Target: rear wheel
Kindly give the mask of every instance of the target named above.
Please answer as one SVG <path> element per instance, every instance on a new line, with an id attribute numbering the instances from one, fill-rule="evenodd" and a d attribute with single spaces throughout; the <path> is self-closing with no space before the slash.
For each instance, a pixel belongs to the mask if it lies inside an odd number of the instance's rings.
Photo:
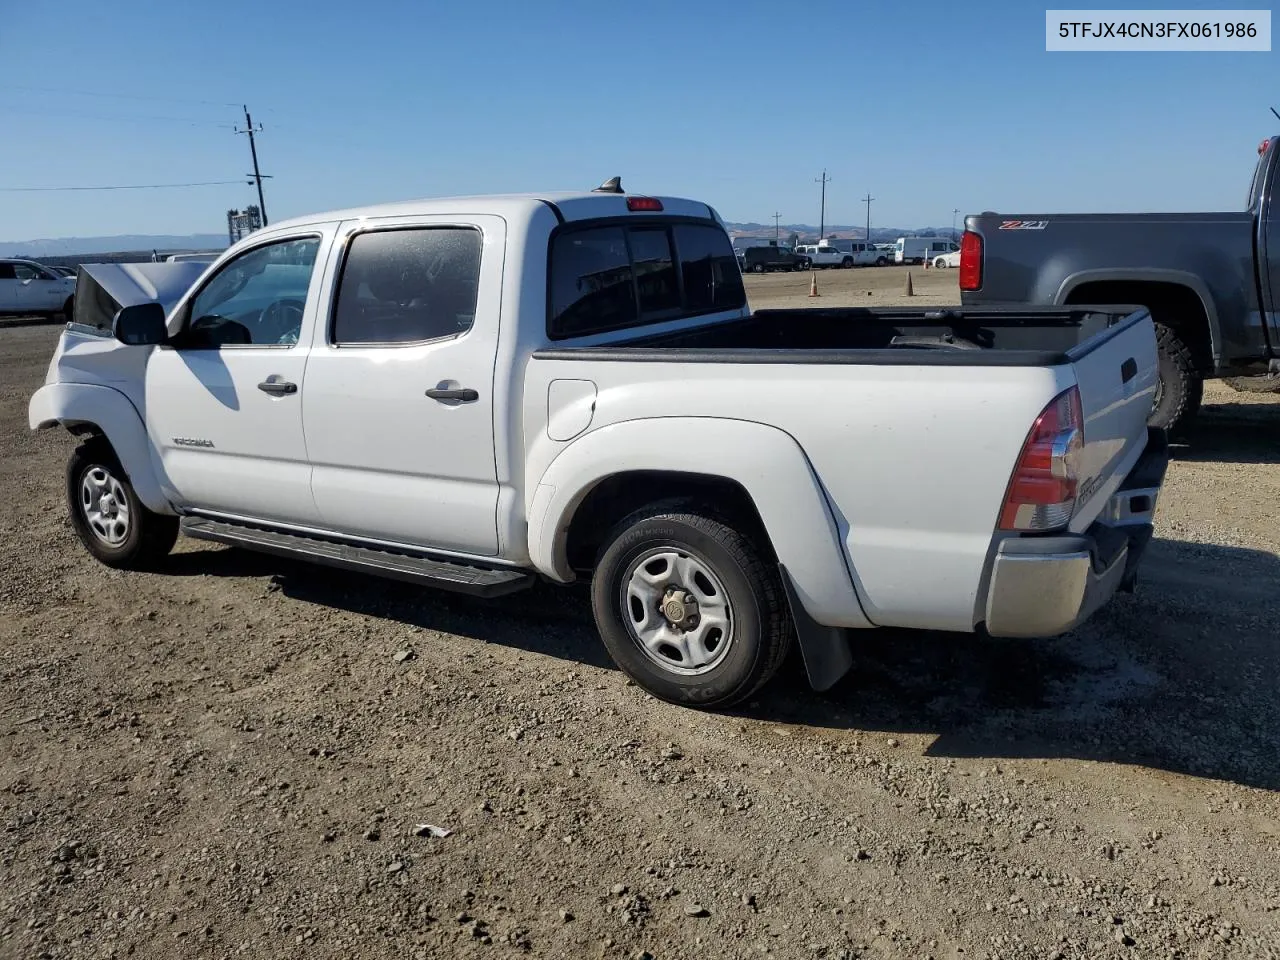
<path id="1" fill-rule="evenodd" d="M 609 535 L 592 580 L 592 604 L 598 630 L 614 662 L 643 689 L 668 702 L 710 708 L 729 706 L 753 694 L 775 674 L 791 644 L 792 628 L 777 570 L 753 541 L 727 523 L 699 512 L 686 512 L 690 504 L 654 504 L 623 519 Z"/>
<path id="2" fill-rule="evenodd" d="M 854 263 L 853 258 L 847 257 L 842 260 L 841 264 L 842 268 L 848 269 L 854 267 Z"/>
<path id="3" fill-rule="evenodd" d="M 1158 368 L 1157 390 L 1149 420 L 1150 425 L 1163 428 L 1171 433 L 1180 430 L 1199 409 L 1203 395 L 1203 382 L 1196 370 L 1190 349 L 1172 328 L 1157 322 Z"/>
<path id="4" fill-rule="evenodd" d="M 754 272 L 760 273 L 764 273 L 766 270 L 765 264 L 759 263 L 753 266 Z"/>
<path id="5" fill-rule="evenodd" d="M 141 503 L 109 443 L 104 438 L 95 438 L 77 448 L 68 462 L 66 491 L 72 526 L 83 545 L 100 562 L 120 569 L 145 569 L 153 567 L 171 551 L 178 533 L 179 521 L 177 517 L 154 513 Z"/>

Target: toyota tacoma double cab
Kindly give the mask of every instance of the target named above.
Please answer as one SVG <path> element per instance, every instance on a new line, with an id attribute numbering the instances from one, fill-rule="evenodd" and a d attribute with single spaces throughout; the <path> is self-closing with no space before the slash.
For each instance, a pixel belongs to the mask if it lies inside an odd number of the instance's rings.
<path id="1" fill-rule="evenodd" d="M 1149 421 L 1175 433 L 1195 415 L 1201 403 L 1204 379 L 1222 378 L 1239 391 L 1280 392 L 1280 174 L 1280 138 L 1262 140 L 1244 210 L 1218 213 L 1076 214 L 1016 214 L 988 212 L 967 217 L 962 238 L 959 277 L 962 304 L 975 307 L 1017 304 L 1136 304 L 1146 306 L 1155 321 L 1159 345 L 1159 383 Z"/>
<path id="2" fill-rule="evenodd" d="M 89 554 L 117 569 L 160 568 L 179 534 L 489 598 L 543 582 L 588 583 L 597 631 L 617 666 L 657 698 L 711 709 L 743 700 L 772 676 L 794 643 L 815 689 L 827 689 L 849 670 L 858 631 L 887 626 L 1034 638 L 1067 632 L 1135 582 L 1169 456 L 1161 433 L 1145 424 L 1156 385 L 1156 336 L 1147 310 L 1089 307 L 980 310 L 750 309 L 727 231 L 715 210 L 696 200 L 625 193 L 617 181 L 580 193 L 425 200 L 348 210 L 278 222 L 236 243 L 167 306 L 140 293 L 93 297 L 104 311 L 66 328 L 28 413 L 33 430 L 61 426 L 83 440 L 70 457 L 65 491 L 72 525 Z"/>

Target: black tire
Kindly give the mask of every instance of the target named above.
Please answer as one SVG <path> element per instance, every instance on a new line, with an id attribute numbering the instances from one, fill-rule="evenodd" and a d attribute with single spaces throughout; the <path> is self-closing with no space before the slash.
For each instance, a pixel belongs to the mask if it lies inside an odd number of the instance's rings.
<path id="1" fill-rule="evenodd" d="M 153 569 L 169 554 L 175 544 L 179 529 L 178 517 L 153 513 L 141 503 L 109 443 L 103 438 L 95 438 L 77 447 L 69 461 L 66 474 L 66 491 L 71 522 L 79 539 L 89 553 L 105 565 L 120 569 L 134 570 Z M 118 540 L 109 539 L 102 531 L 105 526 L 117 532 L 120 525 L 102 521 L 102 509 L 96 519 L 91 519 L 90 511 L 96 502 L 101 509 L 101 500 L 95 501 L 86 489 L 86 477 L 96 471 L 96 475 L 89 483 L 106 478 L 101 488 L 110 496 L 117 520 L 123 511 L 126 531 Z"/>
<path id="2" fill-rule="evenodd" d="M 696 509 L 688 501 L 649 505 L 625 518 L 609 533 L 592 579 L 592 606 L 598 631 L 616 665 L 646 691 L 667 702 L 710 709 L 728 707 L 752 695 L 774 676 L 790 648 L 794 631 L 777 569 L 751 539 L 720 519 L 687 510 Z M 635 614 L 645 609 L 638 599 L 623 600 L 633 570 L 646 555 L 662 550 L 691 559 L 718 579 L 728 603 L 731 618 L 725 651 L 700 674 L 681 673 L 673 658 L 660 665 L 657 655 L 646 652 L 632 626 Z M 717 595 L 720 587 L 704 578 L 696 588 L 705 595 Z M 715 590 L 702 590 L 709 583 Z"/>
<path id="3" fill-rule="evenodd" d="M 760 273 L 764 273 L 766 270 L 766 266 L 763 264 L 756 264 L 753 268 L 755 272 Z"/>
<path id="4" fill-rule="evenodd" d="M 74 296 L 72 296 L 67 298 L 63 306 L 62 311 L 63 316 L 66 322 L 71 322 L 73 318 L 74 304 Z"/>
<path id="5" fill-rule="evenodd" d="M 1181 430 L 1199 409 L 1203 396 L 1203 381 L 1196 371 L 1191 351 L 1174 330 L 1163 324 L 1157 323 L 1158 361 L 1159 382 L 1156 397 L 1148 422 L 1152 426 L 1163 428 L 1172 434 Z"/>
<path id="6" fill-rule="evenodd" d="M 854 266 L 854 262 L 852 258 L 846 257 L 841 261 L 841 267 L 845 269 L 850 269 Z"/>
<path id="7" fill-rule="evenodd" d="M 888 264 L 887 258 L 883 257 L 879 257 L 875 262 L 877 266 L 884 266 Z"/>
<path id="8" fill-rule="evenodd" d="M 1232 388 L 1240 392 L 1266 394 L 1280 393 L 1280 374 L 1266 374 L 1253 376 L 1225 378 L 1224 382 Z"/>

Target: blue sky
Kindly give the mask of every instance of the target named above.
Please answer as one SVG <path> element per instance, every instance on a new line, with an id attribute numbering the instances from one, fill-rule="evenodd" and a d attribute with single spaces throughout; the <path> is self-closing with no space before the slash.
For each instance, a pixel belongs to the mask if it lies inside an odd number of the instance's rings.
<path id="1" fill-rule="evenodd" d="M 952 209 L 1025 212 L 1239 209 L 1260 141 L 1280 128 L 1267 106 L 1280 98 L 1276 53 L 1045 53 L 1045 6 L 1020 0 L 834 0 L 824 3 L 651 1 L 627 7 L 593 2 L 378 0 L 223 0 L 217 3 L 61 0 L 55 4 L 5 4 L 0 36 L 0 187 L 75 186 L 236 180 L 251 169 L 245 137 L 233 135 L 243 101 L 265 129 L 258 139 L 271 220 L 351 204 L 459 193 L 588 188 L 617 173 L 632 191 L 692 196 L 712 202 L 728 220 L 818 222 L 820 173 L 827 168 L 827 222 L 863 223 L 862 196 L 871 191 L 873 226 L 950 225 Z M 252 201 L 252 188 L 239 184 L 176 190 L 0 194 L 0 240 L 130 233 L 221 232 L 227 208 Z M 1199 9 L 1245 6 L 1199 1 Z"/>

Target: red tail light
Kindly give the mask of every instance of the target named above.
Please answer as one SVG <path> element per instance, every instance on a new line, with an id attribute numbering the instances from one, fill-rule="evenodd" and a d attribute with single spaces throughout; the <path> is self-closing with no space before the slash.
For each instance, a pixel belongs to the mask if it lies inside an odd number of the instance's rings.
<path id="1" fill-rule="evenodd" d="M 1078 386 L 1074 386 L 1054 399 L 1037 418 L 1025 442 L 1011 480 L 1001 512 L 999 529 L 1011 531 L 1041 531 L 1058 529 L 1067 525 L 1074 510 L 1077 491 L 1076 459 L 1084 441 L 1084 423 Z"/>
<path id="2" fill-rule="evenodd" d="M 972 291 L 980 289 L 982 284 L 982 276 L 983 240 L 979 234 L 966 230 L 963 234 L 961 240 L 961 250 L 959 270 L 959 289 Z"/>
<path id="3" fill-rule="evenodd" d="M 663 212 L 663 207 L 661 201 L 655 198 L 647 197 L 634 196 L 627 198 L 627 209 L 632 212 L 641 211 Z"/>
<path id="4" fill-rule="evenodd" d="M 1259 156 L 1263 155 L 1266 151 L 1269 146 L 1270 142 L 1270 138 L 1261 141 L 1258 147 L 1257 151 Z"/>

